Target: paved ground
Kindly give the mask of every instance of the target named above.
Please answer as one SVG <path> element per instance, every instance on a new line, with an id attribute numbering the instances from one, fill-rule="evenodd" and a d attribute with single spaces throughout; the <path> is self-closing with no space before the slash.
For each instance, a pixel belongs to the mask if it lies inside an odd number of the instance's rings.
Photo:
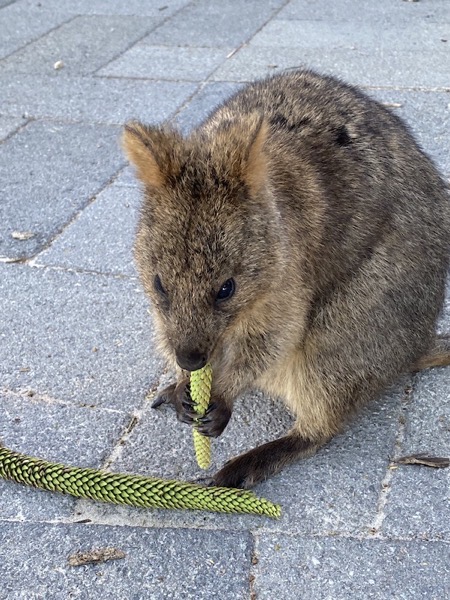
<path id="1" fill-rule="evenodd" d="M 54 460 L 178 478 L 197 476 L 188 429 L 177 424 L 171 410 L 151 411 L 149 400 L 168 377 L 154 350 L 147 306 L 132 264 L 131 247 L 139 196 L 137 186 L 117 144 L 120 125 L 131 116 L 154 122 L 171 118 L 185 130 L 193 126 L 212 106 L 244 82 L 263 74 L 306 64 L 360 85 L 407 119 L 420 141 L 448 178 L 450 174 L 450 2 L 446 0 L 290 0 L 0 0 L 0 178 L 1 184 L 0 261 L 0 438 L 10 447 Z M 450 370 L 436 369 L 402 381 L 362 414 L 349 430 L 312 459 L 292 467 L 256 491 L 282 504 L 284 513 L 279 522 L 247 517 L 121 509 L 37 491 L 0 481 L 0 599 L 176 599 L 435 599 L 450 598 L 450 470 L 421 467 L 389 468 L 393 458 L 419 450 L 448 456 L 450 445 Z M 267 399 L 253 393 L 242 400 L 227 432 L 215 445 L 216 466 L 235 453 L 284 432 L 291 418 Z M 66 558 L 74 552 L 113 545 L 126 553 L 126 559 L 95 566 L 69 567 Z M 450 332 L 450 292 L 440 329 Z M 258 418 L 252 418 L 254 402 L 262 405 Z M 30 239 L 17 239 L 17 232 L 32 232 Z"/>

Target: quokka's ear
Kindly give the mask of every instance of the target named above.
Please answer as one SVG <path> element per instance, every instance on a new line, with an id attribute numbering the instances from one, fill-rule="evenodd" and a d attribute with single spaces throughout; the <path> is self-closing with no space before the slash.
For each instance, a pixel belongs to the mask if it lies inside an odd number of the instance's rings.
<path id="1" fill-rule="evenodd" d="M 263 116 L 257 112 L 252 112 L 221 122 L 218 127 L 213 138 L 214 154 L 231 176 L 241 179 L 254 194 L 259 191 L 266 180 L 267 172 L 267 159 L 264 147 L 268 132 L 268 126 Z"/>
<path id="2" fill-rule="evenodd" d="M 174 167 L 173 146 L 175 146 L 177 134 L 159 127 L 151 127 L 138 122 L 131 122 L 125 125 L 122 140 L 122 145 L 125 153 L 129 160 L 136 168 L 139 179 L 145 184 L 151 187 L 158 188 L 163 187 L 166 183 L 168 175 Z"/>
<path id="3" fill-rule="evenodd" d="M 254 127 L 249 137 L 250 141 L 246 162 L 244 165 L 244 179 L 251 192 L 257 193 L 265 183 L 267 176 L 267 157 L 264 150 L 264 145 L 266 141 L 268 133 L 268 128 L 267 123 L 263 117 L 259 115 L 259 119 L 255 119 Z"/>

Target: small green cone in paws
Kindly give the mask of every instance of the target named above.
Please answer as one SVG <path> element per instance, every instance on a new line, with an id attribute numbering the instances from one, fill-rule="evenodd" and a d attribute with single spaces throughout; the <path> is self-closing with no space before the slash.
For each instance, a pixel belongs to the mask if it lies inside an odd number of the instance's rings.
<path id="1" fill-rule="evenodd" d="M 196 411 L 200 417 L 204 415 L 207 409 L 210 399 L 212 380 L 212 370 L 211 365 L 207 364 L 201 369 L 192 372 L 190 378 L 190 394 Z M 211 444 L 209 438 L 200 434 L 194 425 L 193 434 L 193 438 L 194 446 L 197 462 L 200 468 L 205 469 L 209 468 L 211 461 Z"/>

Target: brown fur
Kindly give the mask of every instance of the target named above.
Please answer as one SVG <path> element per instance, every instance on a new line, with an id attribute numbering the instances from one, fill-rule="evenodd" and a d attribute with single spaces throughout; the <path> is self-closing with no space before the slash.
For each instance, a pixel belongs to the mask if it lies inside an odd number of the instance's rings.
<path id="1" fill-rule="evenodd" d="M 201 426 L 205 434 L 218 436 L 227 424 L 236 396 L 254 386 L 282 399 L 298 418 L 289 435 L 234 459 L 215 476 L 218 484 L 248 487 L 278 471 L 282 466 L 314 451 L 341 430 L 348 417 L 407 370 L 449 364 L 449 349 L 434 341 L 435 324 L 443 302 L 449 250 L 449 206 L 445 185 L 431 162 L 415 143 L 404 124 L 386 109 L 357 90 L 332 78 L 301 70 L 250 84 L 213 112 L 200 127 L 185 138 L 172 129 L 129 123 L 124 132 L 124 148 L 144 184 L 145 194 L 137 236 L 135 255 L 143 284 L 152 301 L 160 348 L 171 363 L 210 360 L 214 372 L 213 403 Z M 192 423 L 192 409 L 185 393 L 185 375 L 180 368 L 179 383 L 167 389 L 157 403 L 168 398 L 175 403 L 180 420 Z M 236 292 L 228 301 L 216 305 L 215 296 L 223 283 L 234 277 Z M 154 276 L 158 275 L 163 289 L 159 289 Z"/>

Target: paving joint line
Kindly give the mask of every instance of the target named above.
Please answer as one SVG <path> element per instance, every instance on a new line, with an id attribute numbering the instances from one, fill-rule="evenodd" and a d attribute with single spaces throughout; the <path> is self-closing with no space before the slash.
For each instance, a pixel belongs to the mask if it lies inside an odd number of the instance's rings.
<path id="1" fill-rule="evenodd" d="M 183 79 L 179 78 L 177 79 L 169 78 L 138 76 L 106 75 L 102 75 L 92 74 L 96 79 L 119 80 L 145 81 L 154 82 L 159 82 L 186 83 L 191 83 L 198 84 L 201 82 L 199 80 L 189 79 Z"/>
<path id="2" fill-rule="evenodd" d="M 6 387 L 2 387 L 0 390 L 0 394 L 11 396 L 16 399 L 20 399 L 32 403 L 65 407 L 70 408 L 96 410 L 102 412 L 124 415 L 127 413 L 121 410 L 108 407 L 100 406 L 94 404 L 80 403 L 75 403 L 65 400 L 53 397 L 45 393 L 41 393 L 29 387 L 13 389 Z"/>
<path id="3" fill-rule="evenodd" d="M 124 447 L 131 436 L 136 426 L 140 423 L 145 411 L 145 407 L 143 406 L 139 409 L 134 409 L 131 413 L 130 417 L 121 434 L 114 445 L 111 451 L 99 469 L 108 471 L 113 464 L 122 456 Z M 83 501 L 86 499 L 76 499 L 72 514 L 72 518 L 82 518 L 85 511 L 83 507 Z M 89 521 L 93 524 L 103 525 L 92 520 Z"/>
<path id="4" fill-rule="evenodd" d="M 124 446 L 132 434 L 135 428 L 141 421 L 145 410 L 143 406 L 139 409 L 134 409 L 131 413 L 130 419 L 124 428 L 122 433 L 118 439 L 112 450 L 104 461 L 101 468 L 107 470 L 122 456 Z"/>
<path id="5" fill-rule="evenodd" d="M 67 20 L 62 22 L 35 38 L 34 38 L 26 43 L 0 59 L 0 63 L 12 57 L 17 53 L 23 50 L 29 46 L 57 30 L 61 27 L 69 23 L 78 18 L 78 15 L 71 15 Z"/>
<path id="6" fill-rule="evenodd" d="M 250 562 L 249 575 L 249 579 L 250 595 L 249 600 L 257 600 L 257 594 L 255 590 L 256 575 L 256 571 L 255 567 L 259 562 L 259 536 L 254 533 L 255 532 L 250 531 L 252 543 Z"/>
<path id="7" fill-rule="evenodd" d="M 0 116 L 8 118 L 25 118 L 29 120 L 29 122 L 47 122 L 55 124 L 68 125 L 80 124 L 95 125 L 106 127 L 122 127 L 123 121 L 119 122 L 92 120 L 88 118 L 84 119 L 72 119 L 49 115 L 39 116 L 32 115 L 24 112 L 21 117 L 16 114 L 8 113 L 0 110 Z M 79 79 L 89 79 L 89 77 L 83 77 Z M 13 135 L 17 134 L 17 130 L 12 134 Z M 7 137 L 11 137 L 9 134 Z"/>
<path id="8" fill-rule="evenodd" d="M 25 118 L 26 120 L 15 128 L 14 130 L 10 132 L 1 140 L 0 141 L 0 145 L 6 142 L 15 135 L 20 133 L 25 127 L 36 120 L 35 118 L 26 116 Z M 4 115 L 10 118 L 21 118 L 19 117 L 12 117 L 8 115 Z M 1 116 L 3 116 L 2 112 L 1 114 L 0 112 Z"/>
<path id="9" fill-rule="evenodd" d="M 243 48 L 247 46 L 250 42 L 270 21 L 274 20 L 280 11 L 288 4 L 289 4 L 290 0 L 285 0 L 278 8 L 274 10 L 272 14 L 247 38 L 239 45 L 228 54 L 224 61 L 219 64 L 208 76 L 205 81 L 205 83 L 210 81 L 215 72 L 219 69 L 225 64 L 227 60 L 234 56 Z"/>
<path id="10" fill-rule="evenodd" d="M 189 105 L 196 97 L 198 97 L 205 87 L 206 85 L 206 80 L 202 80 L 204 81 L 199 82 L 195 91 L 183 102 L 179 108 L 175 110 L 173 114 L 168 121 L 171 122 L 175 120 Z"/>
<path id="11" fill-rule="evenodd" d="M 374 518 L 369 526 L 370 537 L 373 538 L 381 537 L 381 532 L 386 515 L 385 510 L 388 503 L 394 471 L 392 465 L 396 459 L 400 457 L 400 453 L 406 434 L 406 412 L 410 403 L 410 398 L 414 388 L 414 376 L 410 375 L 408 378 L 408 383 L 405 385 L 398 417 L 398 421 L 397 432 L 392 451 L 386 471 L 380 487 L 380 491 L 378 499 L 376 513 Z"/>
<path id="12" fill-rule="evenodd" d="M 5 8 L 16 2 L 16 0 L 9 0 L 9 2 L 8 2 L 1 7 L 0 10 Z M 1 16 L 1 12 L 0 14 Z"/>
<path id="13" fill-rule="evenodd" d="M 92 76 L 96 76 L 97 72 L 106 67 L 116 60 L 130 49 L 141 41 L 151 33 L 152 33 L 160 27 L 162 26 L 173 17 L 186 7 L 182 6 L 172 14 L 166 16 L 161 22 L 154 26 L 149 28 L 143 35 L 136 40 L 132 42 L 129 46 L 117 54 L 101 66 L 96 69 L 90 73 Z"/>
<path id="14" fill-rule="evenodd" d="M 39 254 L 35 256 L 25 260 L 21 263 L 34 268 L 59 272 L 74 273 L 81 275 L 88 275 L 113 278 L 116 279 L 134 281 L 139 281 L 138 276 L 130 275 L 125 273 L 111 272 L 98 271 L 94 269 L 90 269 L 78 267 L 68 267 L 63 265 L 38 263 Z M 3 261 L 7 263 L 9 261 Z M 18 260 L 13 262 L 19 262 Z"/>
<path id="15" fill-rule="evenodd" d="M 75 212 L 72 217 L 55 232 L 54 236 L 45 243 L 43 247 L 30 257 L 27 257 L 26 261 L 31 261 L 38 258 L 40 254 L 49 249 L 55 241 L 61 237 L 68 227 L 76 222 L 86 208 L 95 202 L 98 196 L 113 183 L 118 177 L 120 173 L 126 165 L 125 160 L 118 169 L 107 179 L 105 183 L 101 185 L 91 197 L 77 210 Z"/>

